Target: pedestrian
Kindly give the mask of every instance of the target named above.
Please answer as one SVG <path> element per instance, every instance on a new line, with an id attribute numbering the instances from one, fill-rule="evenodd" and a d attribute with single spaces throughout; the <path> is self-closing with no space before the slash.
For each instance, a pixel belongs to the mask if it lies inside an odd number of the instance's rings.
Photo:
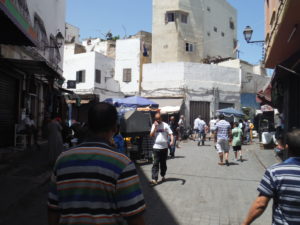
<path id="1" fill-rule="evenodd" d="M 239 128 L 239 124 L 236 122 L 235 124 L 234 122 L 234 127 L 232 131 L 232 136 L 233 138 L 232 143 L 233 149 L 235 156 L 235 160 L 238 161 L 238 152 L 239 154 L 239 158 L 241 162 L 243 162 L 242 153 L 242 140 L 243 134 L 242 129 Z"/>
<path id="2" fill-rule="evenodd" d="M 258 217 L 262 215 L 271 199 L 273 199 L 273 206 L 272 225 L 289 225 L 300 224 L 300 203 L 299 199 L 300 193 L 300 184 L 299 180 L 300 168 L 300 130 L 297 129 L 287 134 L 286 141 L 289 157 L 287 160 L 282 163 L 274 165 L 267 169 L 258 187 L 259 196 L 258 196 L 252 205 L 250 210 L 246 218 L 243 223 L 243 225 L 248 225 L 254 222 Z"/>
<path id="3" fill-rule="evenodd" d="M 249 122 L 250 136 L 250 144 L 254 143 L 253 142 L 253 133 L 254 127 L 255 129 L 253 122 L 252 124 L 251 120 L 247 121 Z"/>
<path id="4" fill-rule="evenodd" d="M 107 103 L 96 103 L 88 110 L 88 125 L 91 135 L 80 145 L 61 154 L 57 161 L 52 175 L 48 203 L 49 212 L 48 215 L 49 225 L 68 224 L 80 225 L 93 224 L 122 224 L 137 225 L 143 225 L 145 224 L 142 214 L 145 209 L 145 204 L 136 169 L 132 161 L 125 155 L 117 152 L 112 143 L 112 139 L 117 129 L 117 123 L 118 115 L 115 107 Z"/>
<path id="5" fill-rule="evenodd" d="M 201 142 L 203 147 L 205 143 L 206 133 L 205 129 L 207 125 L 206 126 L 206 122 L 201 118 L 203 117 L 199 116 L 199 120 L 200 119 L 198 123 L 198 145 L 199 147 Z"/>
<path id="6" fill-rule="evenodd" d="M 173 143 L 171 146 L 171 139 L 169 135 L 169 143 L 170 157 L 173 158 L 175 157 L 176 143 L 177 136 L 178 130 L 178 126 L 175 120 L 175 118 L 173 115 L 170 119 L 169 125 L 171 130 L 172 130 L 173 134 Z"/>
<path id="7" fill-rule="evenodd" d="M 212 117 L 209 123 L 209 129 L 210 133 L 209 142 L 211 139 L 214 140 L 214 134 L 216 129 L 217 117 Z"/>
<path id="8" fill-rule="evenodd" d="M 47 131 L 48 137 L 48 143 L 49 157 L 49 161 L 51 165 L 54 165 L 58 157 L 62 152 L 64 149 L 63 139 L 62 134 L 62 129 L 63 129 L 59 121 L 61 120 L 54 114 L 52 115 L 52 119 L 47 126 L 48 132 Z"/>
<path id="9" fill-rule="evenodd" d="M 199 131 L 198 133 L 198 129 L 200 118 L 200 114 L 194 121 L 193 137 L 193 139 L 195 142 L 198 137 Z"/>
<path id="10" fill-rule="evenodd" d="M 27 144 L 29 148 L 32 144 L 32 135 L 33 137 L 35 146 L 36 144 L 37 146 L 37 142 L 38 130 L 32 114 L 29 114 L 25 119 L 24 121 L 27 135 Z"/>
<path id="11" fill-rule="evenodd" d="M 216 125 L 216 131 L 215 140 L 217 151 L 218 151 L 220 160 L 219 165 L 224 165 L 223 161 L 224 159 L 224 154 L 225 156 L 225 162 L 228 167 L 229 165 L 229 152 L 230 148 L 229 143 L 229 139 L 231 135 L 231 127 L 230 123 L 226 121 L 224 116 L 222 113 L 219 117 L 219 120 L 217 124 Z"/>
<path id="12" fill-rule="evenodd" d="M 164 122 L 162 122 L 162 119 L 160 113 L 155 114 L 155 121 L 152 126 L 150 134 L 150 136 L 154 138 L 153 152 L 154 160 L 152 170 L 152 179 L 151 183 L 155 185 L 158 184 L 158 179 L 159 169 L 160 167 L 160 173 L 162 178 L 162 182 L 165 181 L 165 177 L 167 169 L 167 165 L 168 149 L 168 137 L 169 135 L 171 139 L 170 141 L 170 145 L 174 145 L 174 140 L 173 133 L 168 124 Z"/>
<path id="13" fill-rule="evenodd" d="M 125 144 L 124 139 L 120 132 L 120 125 L 117 126 L 117 131 L 113 138 L 115 146 L 119 153 L 126 154 L 125 149 Z"/>
<path id="14" fill-rule="evenodd" d="M 178 143 L 178 145 L 180 141 L 182 141 L 184 135 L 185 127 L 185 119 L 183 114 L 182 116 L 181 114 L 180 119 L 178 123 L 179 131 L 179 137 L 178 141 L 179 139 Z"/>
<path id="15" fill-rule="evenodd" d="M 244 134 L 245 138 L 244 136 L 245 140 L 245 144 L 249 144 L 250 142 L 250 125 L 247 119 L 246 121 L 245 119 L 244 124 Z"/>

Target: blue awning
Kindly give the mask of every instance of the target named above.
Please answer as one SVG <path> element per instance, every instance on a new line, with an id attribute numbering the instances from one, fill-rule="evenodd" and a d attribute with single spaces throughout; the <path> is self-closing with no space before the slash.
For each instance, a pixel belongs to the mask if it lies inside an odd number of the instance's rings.
<path id="1" fill-rule="evenodd" d="M 227 108 L 225 109 L 217 110 L 218 113 L 222 114 L 227 117 L 244 117 L 245 115 L 244 113 L 240 111 L 233 108 Z"/>

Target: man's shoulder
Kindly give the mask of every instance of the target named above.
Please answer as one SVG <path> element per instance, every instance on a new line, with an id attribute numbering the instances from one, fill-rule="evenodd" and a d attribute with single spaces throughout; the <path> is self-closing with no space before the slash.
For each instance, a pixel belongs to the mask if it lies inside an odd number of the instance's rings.
<path id="1" fill-rule="evenodd" d="M 99 143 L 86 142 L 81 144 L 80 145 L 69 149 L 62 153 L 59 157 L 58 162 L 61 161 L 77 159 L 85 158 L 87 156 L 95 157 L 95 159 L 99 159 L 99 161 L 101 157 L 101 160 L 106 159 L 109 161 L 114 161 L 123 164 L 123 166 L 128 164 L 132 162 L 131 161 L 127 156 L 123 154 L 118 152 L 116 149 L 111 146 L 107 145 L 109 144 L 99 142 Z"/>

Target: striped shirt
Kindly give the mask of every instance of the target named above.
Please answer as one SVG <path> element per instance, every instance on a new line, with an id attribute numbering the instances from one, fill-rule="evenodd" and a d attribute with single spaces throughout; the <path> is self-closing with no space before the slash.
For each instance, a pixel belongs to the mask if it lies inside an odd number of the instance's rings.
<path id="1" fill-rule="evenodd" d="M 217 134 L 217 138 L 218 140 L 222 139 L 227 140 L 229 139 L 229 131 L 231 128 L 231 127 L 230 123 L 225 120 L 221 120 L 216 124 Z"/>
<path id="2" fill-rule="evenodd" d="M 135 166 L 125 155 L 118 153 L 110 146 L 103 142 L 86 142 L 61 154 L 56 163 L 51 180 L 50 191 L 48 197 L 48 206 L 50 210 L 59 211 L 61 215 L 59 225 L 70 225 L 74 224 L 79 225 L 95 224 L 99 225 L 108 224 L 116 225 L 123 224 L 125 219 L 138 215 L 145 210 L 145 204 L 143 195 L 140 187 L 139 180 Z"/>
<path id="3" fill-rule="evenodd" d="M 275 165 L 266 170 L 265 174 L 258 188 L 261 195 L 273 198 L 273 225 L 281 225 L 296 224 L 300 224 L 300 158 L 291 158 L 280 164 Z"/>

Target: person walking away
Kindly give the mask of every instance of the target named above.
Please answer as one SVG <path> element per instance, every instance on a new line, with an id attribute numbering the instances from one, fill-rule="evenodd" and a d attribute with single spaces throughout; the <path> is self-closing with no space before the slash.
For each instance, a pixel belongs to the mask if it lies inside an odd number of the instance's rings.
<path id="1" fill-rule="evenodd" d="M 180 142 L 182 141 L 185 129 L 185 119 L 183 115 L 182 116 L 181 114 L 180 119 L 178 123 L 179 133 L 178 144 L 179 145 Z M 178 146 L 176 146 L 178 147 L 180 146 Z"/>
<path id="2" fill-rule="evenodd" d="M 55 225 L 62 224 L 75 225 L 97 224 L 101 225 L 108 224 L 122 224 L 137 225 L 145 225 L 144 219 L 142 214 L 145 210 L 145 204 L 136 169 L 134 163 L 126 156 L 118 152 L 112 145 L 112 139 L 117 129 L 117 123 L 118 115 L 115 107 L 107 103 L 97 103 L 92 105 L 88 112 L 88 126 L 91 132 L 89 137 L 82 143 L 78 146 L 62 153 L 59 157 L 55 165 L 51 179 L 50 190 L 48 197 L 48 215 L 49 225 Z"/>
<path id="3" fill-rule="evenodd" d="M 169 143 L 170 157 L 173 158 L 175 157 L 176 143 L 177 136 L 178 130 L 178 126 L 175 120 L 175 118 L 173 115 L 170 119 L 170 123 L 169 124 L 170 128 L 173 133 L 173 145 L 171 145 L 171 139 L 169 135 Z"/>
<path id="4" fill-rule="evenodd" d="M 211 139 L 214 140 L 214 135 L 216 127 L 217 118 L 216 117 L 212 117 L 209 123 L 209 128 L 210 134 L 209 141 L 211 141 Z"/>
<path id="5" fill-rule="evenodd" d="M 47 127 L 48 131 L 48 137 L 49 161 L 51 165 L 55 165 L 54 164 L 59 155 L 63 152 L 64 148 L 62 133 L 62 129 L 63 129 L 60 123 L 59 124 L 59 119 L 57 116 L 53 115 L 51 120 Z"/>
<path id="6" fill-rule="evenodd" d="M 286 143 L 287 145 L 289 158 L 285 161 L 279 164 L 274 165 L 267 169 L 258 187 L 259 194 L 250 209 L 248 214 L 243 223 L 243 225 L 250 225 L 259 217 L 263 214 L 271 199 L 273 199 L 273 204 L 272 225 L 293 225 L 300 224 L 300 203 L 299 199 L 300 193 L 300 184 L 299 180 L 300 168 L 300 130 L 296 129 L 288 133 L 286 139 Z"/>
<path id="7" fill-rule="evenodd" d="M 174 140 L 173 133 L 168 124 L 164 122 L 162 122 L 162 119 L 160 113 L 155 114 L 155 121 L 152 126 L 150 134 L 150 136 L 154 138 L 153 152 L 154 160 L 152 170 L 152 179 L 151 183 L 155 185 L 158 184 L 158 179 L 159 169 L 160 167 L 160 172 L 162 179 L 162 181 L 165 181 L 165 177 L 167 169 L 167 165 L 168 149 L 168 135 L 171 138 L 170 145 L 174 145 Z"/>
<path id="8" fill-rule="evenodd" d="M 245 143 L 248 144 L 250 143 L 250 125 L 247 119 L 246 121 L 245 119 L 244 124 L 244 131 L 245 139 Z"/>
<path id="9" fill-rule="evenodd" d="M 224 159 L 224 153 L 225 155 L 225 162 L 228 167 L 229 165 L 229 160 L 228 162 L 229 156 L 229 152 L 230 148 L 229 143 L 229 139 L 231 135 L 231 127 L 230 123 L 226 121 L 224 116 L 222 113 L 219 117 L 219 121 L 216 125 L 216 131 L 215 140 L 217 151 L 218 151 L 220 160 L 219 165 L 224 165 L 223 161 Z"/>
<path id="10" fill-rule="evenodd" d="M 250 121 L 252 120 L 247 121 L 249 122 L 250 134 L 250 144 L 253 144 L 253 131 L 255 127 L 254 128 L 254 124 Z"/>
<path id="11" fill-rule="evenodd" d="M 232 131 L 232 136 L 233 138 L 232 143 L 233 149 L 235 156 L 235 160 L 238 161 L 238 152 L 239 154 L 239 158 L 241 162 L 243 162 L 242 155 L 242 138 L 243 134 L 242 129 L 239 128 L 239 124 L 236 122 L 235 124 L 234 122 L 234 127 Z"/>
<path id="12" fill-rule="evenodd" d="M 198 145 L 199 147 L 201 142 L 202 144 L 203 147 L 205 143 L 206 134 L 205 127 L 206 127 L 206 123 L 202 118 L 200 115 L 199 119 L 200 117 L 200 121 L 198 123 Z"/>
<path id="13" fill-rule="evenodd" d="M 194 126 L 193 135 L 193 139 L 195 142 L 198 137 L 199 132 L 198 129 L 200 118 L 200 116 L 198 116 L 194 121 Z"/>

